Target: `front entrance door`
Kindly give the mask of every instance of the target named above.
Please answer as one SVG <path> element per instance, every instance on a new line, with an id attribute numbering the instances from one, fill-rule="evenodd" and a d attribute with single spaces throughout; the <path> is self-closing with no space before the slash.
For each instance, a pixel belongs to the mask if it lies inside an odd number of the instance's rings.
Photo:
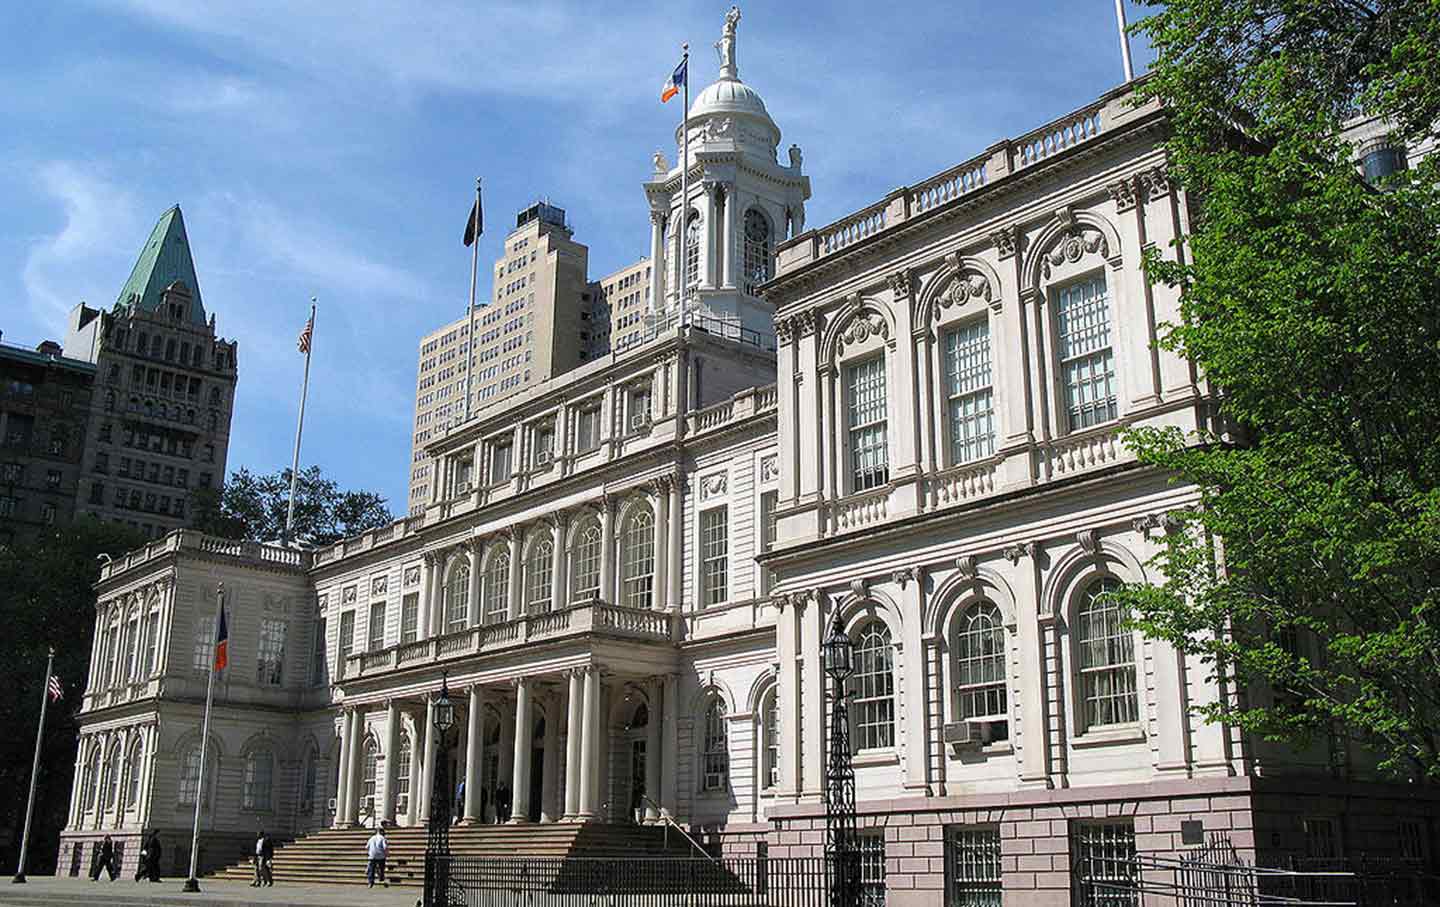
<path id="1" fill-rule="evenodd" d="M 645 814 L 643 797 L 647 793 L 645 789 L 646 773 L 646 741 L 642 739 L 630 741 L 630 800 L 627 820 L 638 822 Z"/>

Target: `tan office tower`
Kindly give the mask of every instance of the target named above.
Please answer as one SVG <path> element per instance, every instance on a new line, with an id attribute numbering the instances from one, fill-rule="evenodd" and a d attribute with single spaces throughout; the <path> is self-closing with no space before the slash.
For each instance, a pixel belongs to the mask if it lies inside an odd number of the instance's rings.
<path id="1" fill-rule="evenodd" d="M 622 351 L 640 340 L 645 329 L 645 318 L 651 298 L 651 264 L 649 258 L 643 258 L 590 284 L 597 300 L 597 321 L 604 325 L 591 333 L 601 340 L 597 353 Z"/>
<path id="2" fill-rule="evenodd" d="M 596 300 L 587 279 L 588 247 L 573 240 L 564 209 L 538 201 L 517 213 L 515 227 L 506 238 L 503 255 L 495 262 L 493 291 L 489 303 L 478 304 L 471 320 L 463 316 L 424 336 L 420 341 L 408 503 L 411 510 L 429 500 L 432 469 L 422 447 L 443 426 L 465 419 L 466 355 L 469 351 L 471 407 L 508 396 L 517 390 L 567 371 L 596 354 L 591 328 Z"/>

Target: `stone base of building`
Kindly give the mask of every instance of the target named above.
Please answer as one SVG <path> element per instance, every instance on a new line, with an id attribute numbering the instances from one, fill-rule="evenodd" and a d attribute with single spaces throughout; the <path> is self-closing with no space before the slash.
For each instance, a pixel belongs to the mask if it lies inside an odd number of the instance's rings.
<path id="1" fill-rule="evenodd" d="M 1418 843 L 1426 856 L 1433 854 L 1440 793 L 1402 786 L 1301 778 L 1209 778 L 1133 785 L 860 802 L 857 823 L 867 857 L 866 879 L 882 878 L 888 907 L 940 907 L 962 861 L 972 868 L 987 854 L 998 853 L 998 878 L 993 881 L 1006 903 L 1042 907 L 1070 905 L 1086 851 L 1130 845 L 1138 856 L 1178 856 L 1199 845 L 1227 839 L 1240 860 L 1261 865 L 1284 865 L 1293 858 L 1327 856 L 1314 851 L 1334 847 L 1330 857 L 1401 857 Z M 770 857 L 823 856 L 825 831 L 824 805 L 791 805 L 772 808 L 765 849 Z"/>
<path id="2" fill-rule="evenodd" d="M 133 879 L 137 871 L 142 844 L 140 829 L 62 831 L 56 875 L 86 877 L 93 873 L 101 842 L 108 833 L 117 849 L 120 879 Z M 253 833 L 201 831 L 199 842 L 199 859 L 196 872 L 202 876 L 245 859 L 254 851 L 255 837 Z M 162 879 L 182 879 L 188 877 L 190 856 L 191 828 L 158 828 L 162 850 L 160 866 Z"/>

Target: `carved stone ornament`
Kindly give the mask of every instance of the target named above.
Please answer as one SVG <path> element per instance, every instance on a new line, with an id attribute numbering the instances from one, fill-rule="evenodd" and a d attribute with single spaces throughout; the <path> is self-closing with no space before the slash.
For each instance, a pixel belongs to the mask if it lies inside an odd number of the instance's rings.
<path id="1" fill-rule="evenodd" d="M 966 555 L 956 558 L 955 562 L 955 566 L 958 572 L 963 576 L 969 579 L 973 579 L 977 574 L 978 565 L 975 556 Z"/>
<path id="2" fill-rule="evenodd" d="M 868 581 L 862 578 L 852 580 L 849 584 L 849 588 L 852 594 L 858 598 L 864 598 L 868 596 Z"/>
<path id="3" fill-rule="evenodd" d="M 791 318 L 784 319 L 776 319 L 774 323 L 776 340 L 778 345 L 783 346 L 789 344 L 794 337 L 795 319 Z"/>
<path id="4" fill-rule="evenodd" d="M 1141 173 L 1139 177 L 1140 185 L 1148 200 L 1154 201 L 1168 196 L 1171 192 L 1170 182 L 1164 168 L 1154 167 Z"/>
<path id="5" fill-rule="evenodd" d="M 663 151 L 657 150 L 652 157 L 653 172 L 657 175 L 662 175 L 668 173 L 669 165 Z M 652 223 L 654 214 L 658 212 L 652 212 Z"/>
<path id="6" fill-rule="evenodd" d="M 987 278 L 975 272 L 957 274 L 946 289 L 936 299 L 936 304 L 933 309 L 933 318 L 938 321 L 942 316 L 943 310 L 955 306 L 961 306 L 972 299 L 980 299 L 988 303 L 992 302 L 993 291 Z"/>
<path id="7" fill-rule="evenodd" d="M 790 594 L 781 593 L 772 595 L 772 601 L 776 608 L 782 611 L 792 604 L 792 598 Z"/>
<path id="8" fill-rule="evenodd" d="M 912 283 L 909 271 L 902 270 L 894 273 L 889 277 L 889 284 L 894 298 L 898 301 L 908 299 L 911 293 Z"/>
<path id="9" fill-rule="evenodd" d="M 914 568 L 907 567 L 896 570 L 892 574 L 892 581 L 897 584 L 903 589 L 907 586 L 909 582 L 915 579 L 915 572 Z"/>
<path id="10" fill-rule="evenodd" d="M 1111 183 L 1106 186 L 1107 191 L 1116 205 L 1118 211 L 1123 213 L 1134 207 L 1136 203 L 1135 181 L 1130 176 Z"/>
<path id="11" fill-rule="evenodd" d="M 760 477 L 762 482 L 772 482 L 778 480 L 778 454 L 772 454 L 767 456 L 763 456 L 760 461 Z"/>
<path id="12" fill-rule="evenodd" d="M 1132 528 L 1147 538 L 1152 530 L 1159 530 L 1167 535 L 1177 531 L 1184 525 L 1178 516 L 1168 513 L 1150 514 L 1134 518 L 1131 522 Z"/>
<path id="13" fill-rule="evenodd" d="M 421 568 L 417 565 L 408 567 L 405 569 L 403 577 L 403 586 L 408 587 L 418 585 L 421 577 Z"/>
<path id="14" fill-rule="evenodd" d="M 371 596 L 382 596 L 386 594 L 388 586 L 388 577 L 384 575 L 372 577 L 371 590 Z"/>
<path id="15" fill-rule="evenodd" d="M 885 321 L 877 314 L 869 312 L 862 312 L 857 314 L 842 334 L 838 342 L 838 352 L 844 353 L 846 345 L 863 343 L 872 336 L 877 336 L 883 339 L 888 339 L 888 327 Z"/>
<path id="16" fill-rule="evenodd" d="M 725 494 L 729 475 L 725 472 L 719 472 L 701 478 L 701 500 L 708 500 Z"/>
<path id="17" fill-rule="evenodd" d="M 1099 550 L 1099 540 L 1095 530 L 1082 530 L 1076 534 L 1076 540 L 1081 549 L 1088 554 L 1093 555 L 1097 554 Z"/>
<path id="18" fill-rule="evenodd" d="M 816 314 L 813 310 L 806 310 L 797 314 L 793 320 L 798 330 L 798 334 L 801 338 L 814 334 L 818 327 L 818 320 Z"/>
<path id="19" fill-rule="evenodd" d="M 1012 544 L 1003 549 L 1002 555 L 1014 565 L 1018 565 L 1019 561 L 1026 556 L 1033 556 L 1036 546 L 1034 542 Z"/>
<path id="20" fill-rule="evenodd" d="M 1058 266 L 1066 262 L 1075 263 L 1088 254 L 1098 253 L 1105 258 L 1109 257 L 1108 242 L 1100 231 L 1093 229 L 1076 228 L 1070 230 L 1042 260 L 1042 276 L 1050 278 L 1052 266 Z"/>
<path id="21" fill-rule="evenodd" d="M 1018 248 L 1018 228 L 1011 226 L 990 233 L 990 239 L 996 248 L 1000 258 L 1005 259 L 1015 255 Z"/>
<path id="22" fill-rule="evenodd" d="M 351 585 L 342 589 L 342 604 L 352 604 L 356 602 L 357 598 L 357 586 Z"/>

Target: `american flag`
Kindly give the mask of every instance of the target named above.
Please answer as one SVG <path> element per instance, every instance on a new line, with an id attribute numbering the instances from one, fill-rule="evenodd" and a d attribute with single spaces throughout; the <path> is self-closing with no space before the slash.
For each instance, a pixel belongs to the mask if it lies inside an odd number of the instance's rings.
<path id="1" fill-rule="evenodd" d="M 300 352 L 309 354 L 313 332 L 314 319 L 312 314 L 299 335 L 298 342 L 298 348 Z"/>
<path id="2" fill-rule="evenodd" d="M 57 701 L 63 698 L 63 691 L 61 683 L 57 676 L 51 675 L 48 681 L 48 691 L 52 701 Z"/>

